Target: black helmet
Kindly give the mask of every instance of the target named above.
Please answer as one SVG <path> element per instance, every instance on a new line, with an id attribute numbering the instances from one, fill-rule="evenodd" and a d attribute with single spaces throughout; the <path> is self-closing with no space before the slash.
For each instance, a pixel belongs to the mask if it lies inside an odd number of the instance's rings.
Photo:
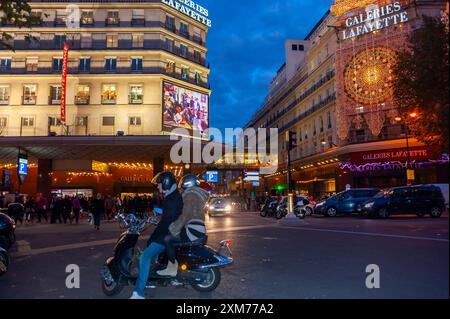
<path id="1" fill-rule="evenodd" d="M 171 172 L 167 171 L 159 173 L 153 178 L 152 183 L 157 185 L 158 184 L 162 184 L 162 189 L 166 191 L 170 189 L 177 182 L 176 179 L 175 175 Z"/>
<path id="2" fill-rule="evenodd" d="M 179 184 L 179 187 L 185 190 L 192 187 L 199 186 L 201 183 L 198 177 L 194 174 L 186 174 L 181 180 Z"/>

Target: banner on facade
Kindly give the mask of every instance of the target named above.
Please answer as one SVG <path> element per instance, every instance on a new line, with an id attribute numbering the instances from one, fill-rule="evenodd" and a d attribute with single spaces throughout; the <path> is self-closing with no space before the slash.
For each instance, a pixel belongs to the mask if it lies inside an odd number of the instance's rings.
<path id="1" fill-rule="evenodd" d="M 67 43 L 65 41 L 64 46 L 63 52 L 62 71 L 62 85 L 61 83 L 62 90 L 60 114 L 60 119 L 62 124 L 65 124 L 66 120 L 66 84 L 68 69 L 68 59 L 69 47 Z"/>

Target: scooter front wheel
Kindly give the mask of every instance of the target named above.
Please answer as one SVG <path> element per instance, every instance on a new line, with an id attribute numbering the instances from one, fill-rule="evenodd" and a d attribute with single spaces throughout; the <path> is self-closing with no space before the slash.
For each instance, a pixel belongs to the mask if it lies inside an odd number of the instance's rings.
<path id="1" fill-rule="evenodd" d="M 107 280 L 102 279 L 102 289 L 104 294 L 109 297 L 113 297 L 119 295 L 122 291 L 124 287 L 124 285 L 116 281 L 108 282 L 105 281 Z"/>
<path id="2" fill-rule="evenodd" d="M 203 292 L 209 292 L 213 291 L 219 286 L 221 279 L 221 273 L 219 269 L 217 268 L 209 268 L 207 274 L 207 279 L 205 279 L 202 283 L 198 283 L 192 284 L 191 285 L 196 291 Z"/>

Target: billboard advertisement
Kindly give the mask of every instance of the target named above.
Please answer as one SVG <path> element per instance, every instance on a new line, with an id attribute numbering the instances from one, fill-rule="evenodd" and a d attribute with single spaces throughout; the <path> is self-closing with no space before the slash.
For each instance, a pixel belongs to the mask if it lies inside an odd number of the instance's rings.
<path id="1" fill-rule="evenodd" d="M 195 136 L 205 138 L 204 133 L 209 127 L 209 95 L 198 92 L 167 82 L 163 82 L 163 124 L 162 122 L 163 131 L 169 132 L 176 128 L 183 128 L 188 130 Z"/>

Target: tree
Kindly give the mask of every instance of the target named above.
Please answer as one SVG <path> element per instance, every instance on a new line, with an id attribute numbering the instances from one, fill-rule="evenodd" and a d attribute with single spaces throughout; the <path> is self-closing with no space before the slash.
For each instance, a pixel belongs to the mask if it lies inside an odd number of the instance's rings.
<path id="1" fill-rule="evenodd" d="M 408 48 L 399 53 L 397 62 L 393 69 L 393 80 L 394 100 L 400 113 L 407 114 L 415 112 L 420 115 L 412 121 L 410 127 L 412 136 L 428 145 L 441 145 L 444 151 L 449 151 L 449 45 L 448 22 L 440 19 L 424 16 L 422 26 L 411 33 L 408 42 Z"/>
<path id="2" fill-rule="evenodd" d="M 17 27 L 22 28 L 31 28 L 34 24 L 41 23 L 42 21 L 41 17 L 33 16 L 31 13 L 31 8 L 27 1 L 23 0 L 0 0 L 0 12 L 1 14 L 0 21 L 2 25 L 11 24 Z M 4 31 L 1 31 L 0 36 L 0 48 L 14 49 L 9 43 L 9 42 L 13 37 L 8 33 Z M 33 37 L 27 36 L 25 40 L 30 41 Z"/>

